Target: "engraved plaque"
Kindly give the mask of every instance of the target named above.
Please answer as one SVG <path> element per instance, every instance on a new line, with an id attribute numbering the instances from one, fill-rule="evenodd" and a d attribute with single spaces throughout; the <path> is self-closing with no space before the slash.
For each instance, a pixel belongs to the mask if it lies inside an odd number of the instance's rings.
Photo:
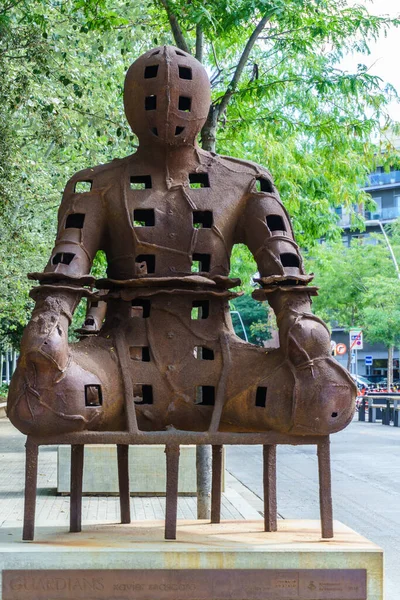
<path id="1" fill-rule="evenodd" d="M 174 570 L 139 570 L 3 570 L 3 600 L 202 600 L 367 600 L 366 583 L 366 570 L 358 569 L 337 570 L 311 569 L 296 570 L 292 569 L 284 570 L 254 569 L 194 570 L 190 569 Z"/>

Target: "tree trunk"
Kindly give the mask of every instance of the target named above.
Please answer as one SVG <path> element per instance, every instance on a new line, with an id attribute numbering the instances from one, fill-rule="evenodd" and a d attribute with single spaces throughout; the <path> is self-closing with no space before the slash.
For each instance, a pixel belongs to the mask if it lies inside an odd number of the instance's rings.
<path id="1" fill-rule="evenodd" d="M 207 120 L 203 127 L 201 131 L 201 144 L 203 149 L 211 152 L 215 152 L 216 138 L 216 134 L 218 122 L 219 113 L 219 109 L 218 105 L 211 104 L 208 115 Z"/>
<path id="2" fill-rule="evenodd" d="M 391 388 L 393 380 L 393 361 L 394 347 L 395 346 L 391 345 L 388 348 L 388 359 L 387 380 L 387 388 L 389 392 Z"/>
<path id="3" fill-rule="evenodd" d="M 211 515 L 211 494 L 212 472 L 212 450 L 210 445 L 202 445 L 196 447 L 196 462 L 197 484 L 197 519 L 210 519 Z M 216 137 L 219 110 L 217 106 L 211 105 L 207 119 L 201 131 L 201 145 L 204 150 L 213 152 L 215 151 Z"/>

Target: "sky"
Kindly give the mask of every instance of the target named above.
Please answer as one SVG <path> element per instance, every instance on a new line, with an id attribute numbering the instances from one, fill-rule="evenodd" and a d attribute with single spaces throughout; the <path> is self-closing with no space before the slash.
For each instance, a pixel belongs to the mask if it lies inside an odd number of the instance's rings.
<path id="1" fill-rule="evenodd" d="M 370 67 L 370 73 L 381 77 L 385 83 L 390 83 L 395 87 L 400 95 L 400 27 L 393 28 L 388 32 L 386 37 L 382 34 L 377 42 L 370 42 L 371 55 L 353 55 L 349 56 L 342 61 L 341 66 L 346 70 L 353 71 L 357 68 L 357 64 L 361 63 Z M 400 0 L 358 0 L 349 2 L 349 4 L 364 4 L 368 9 L 371 14 L 382 15 L 388 15 L 392 17 L 400 16 Z M 391 118 L 400 122 L 400 103 L 392 103 L 389 110 Z"/>

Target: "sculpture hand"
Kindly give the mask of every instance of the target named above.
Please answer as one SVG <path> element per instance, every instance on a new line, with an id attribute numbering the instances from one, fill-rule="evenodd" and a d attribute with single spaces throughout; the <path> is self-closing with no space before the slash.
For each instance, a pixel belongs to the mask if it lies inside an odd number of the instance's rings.
<path id="1" fill-rule="evenodd" d="M 52 311 L 35 311 L 32 318 L 25 331 L 22 339 L 21 348 L 21 355 L 22 359 L 35 364 L 46 364 L 45 368 L 49 369 L 49 362 L 56 369 L 60 371 L 64 370 L 68 362 L 68 320 L 66 316 Z"/>

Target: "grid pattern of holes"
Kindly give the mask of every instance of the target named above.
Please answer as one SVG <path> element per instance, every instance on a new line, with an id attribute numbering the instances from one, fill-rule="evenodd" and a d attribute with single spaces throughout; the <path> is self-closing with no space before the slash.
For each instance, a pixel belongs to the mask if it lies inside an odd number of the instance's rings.
<path id="1" fill-rule="evenodd" d="M 153 404 L 153 390 L 151 385 L 145 384 L 134 384 L 134 400 L 135 404 L 141 405 L 148 404 Z"/>
<path id="2" fill-rule="evenodd" d="M 155 271 L 155 259 L 156 261 L 155 255 L 149 254 L 141 254 L 143 255 L 138 255 L 135 259 L 136 264 L 137 264 L 140 271 L 146 271 L 146 273 L 154 273 Z"/>
<path id="3" fill-rule="evenodd" d="M 151 189 L 152 187 L 152 180 L 150 175 L 136 175 L 130 177 L 130 185 L 131 189 L 137 190 L 146 189 Z"/>
<path id="4" fill-rule="evenodd" d="M 193 189 L 199 188 L 210 187 L 209 178 L 208 173 L 190 173 L 189 176 L 189 187 Z"/>
<path id="5" fill-rule="evenodd" d="M 80 229 L 84 227 L 83 226 L 85 218 L 85 214 L 81 213 L 73 213 L 69 215 L 68 214 L 66 221 L 65 228 L 76 228 Z"/>
<path id="6" fill-rule="evenodd" d="M 85 396 L 85 407 L 95 407 L 102 406 L 103 399 L 101 385 L 95 384 L 89 384 L 84 386 Z"/>
<path id="7" fill-rule="evenodd" d="M 69 265 L 72 261 L 75 256 L 75 254 L 71 253 L 58 253 L 53 256 L 52 263 L 53 265 L 60 264 L 64 264 Z"/>
<path id="8" fill-rule="evenodd" d="M 299 258 L 297 254 L 291 253 L 281 253 L 280 256 L 281 263 L 283 267 L 295 267 L 299 268 L 300 266 L 300 262 Z"/>
<path id="9" fill-rule="evenodd" d="M 144 78 L 148 79 L 157 77 L 158 71 L 159 66 L 157 65 L 148 65 L 150 66 L 146 66 L 144 73 Z"/>
<path id="10" fill-rule="evenodd" d="M 198 320 L 207 319 L 209 316 L 209 301 L 205 300 L 198 300 L 192 302 L 191 318 L 193 320 Z"/>
<path id="11" fill-rule="evenodd" d="M 205 386 L 197 386 L 195 389 L 195 405 L 212 406 L 215 404 L 215 387 L 207 385 Z"/>
<path id="12" fill-rule="evenodd" d="M 267 225 L 271 232 L 272 231 L 286 231 L 286 229 L 283 218 L 279 215 L 275 214 L 271 214 L 271 215 L 266 216 L 266 221 Z"/>
<path id="13" fill-rule="evenodd" d="M 192 272 L 210 272 L 211 256 L 212 255 L 208 254 L 194 253 L 192 260 Z"/>
<path id="14" fill-rule="evenodd" d="M 135 209 L 133 213 L 133 223 L 135 227 L 150 227 L 155 225 L 155 213 L 154 209 Z"/>
<path id="15" fill-rule="evenodd" d="M 149 299 L 136 299 L 131 301 L 131 316 L 134 317 L 145 318 L 149 318 L 150 314 L 151 304 Z"/>
<path id="16" fill-rule="evenodd" d="M 92 180 L 83 180 L 75 182 L 74 191 L 76 193 L 85 193 L 90 192 L 92 188 L 93 182 Z"/>
<path id="17" fill-rule="evenodd" d="M 188 67 L 183 66 L 179 66 L 179 78 L 187 80 L 192 80 L 192 69 Z"/>
<path id="18" fill-rule="evenodd" d="M 207 210 L 205 211 L 193 211 L 193 228 L 211 228 L 213 224 L 213 215 L 212 211 Z"/>

